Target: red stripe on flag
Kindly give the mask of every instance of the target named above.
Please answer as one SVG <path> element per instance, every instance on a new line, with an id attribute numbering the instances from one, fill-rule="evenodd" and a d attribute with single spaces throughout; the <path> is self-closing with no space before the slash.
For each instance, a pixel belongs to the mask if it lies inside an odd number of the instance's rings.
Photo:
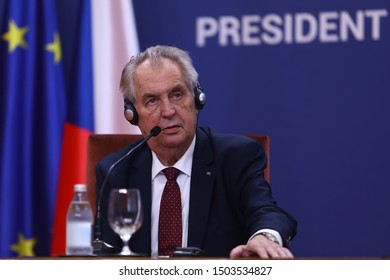
<path id="1" fill-rule="evenodd" d="M 86 174 L 87 144 L 88 136 L 93 133 L 69 123 L 65 123 L 62 152 L 57 193 L 56 206 L 54 220 L 53 238 L 52 239 L 51 255 L 61 255 L 65 254 L 66 215 L 68 206 L 73 196 L 73 185 L 79 183 L 86 183 Z"/>

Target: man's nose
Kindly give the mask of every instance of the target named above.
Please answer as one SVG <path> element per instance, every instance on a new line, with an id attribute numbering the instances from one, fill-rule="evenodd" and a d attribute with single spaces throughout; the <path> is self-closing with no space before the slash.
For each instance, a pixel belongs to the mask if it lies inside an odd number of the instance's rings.
<path id="1" fill-rule="evenodd" d="M 161 108 L 161 112 L 163 116 L 170 116 L 174 114 L 175 113 L 175 109 L 173 104 L 168 100 L 170 99 L 165 99 L 167 100 L 163 100 L 163 101 L 160 108 Z"/>

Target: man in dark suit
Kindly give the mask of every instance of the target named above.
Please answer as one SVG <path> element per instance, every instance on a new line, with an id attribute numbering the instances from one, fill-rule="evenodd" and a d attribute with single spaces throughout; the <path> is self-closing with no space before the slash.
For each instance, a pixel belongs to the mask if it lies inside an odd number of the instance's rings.
<path id="1" fill-rule="evenodd" d="M 210 256 L 215 256 L 236 258 L 257 256 L 261 258 L 294 258 L 288 247 L 296 232 L 296 220 L 276 204 L 269 185 L 264 178 L 264 171 L 267 161 L 264 151 L 258 142 L 242 136 L 219 134 L 206 127 L 197 127 L 198 111 L 204 107 L 205 96 L 198 82 L 198 75 L 187 53 L 177 48 L 164 46 L 152 47 L 132 58 L 123 70 L 121 80 L 121 90 L 125 99 L 125 115 L 128 120 L 139 127 L 143 135 L 147 136 L 153 127 L 158 126 L 163 130 L 159 135 L 150 139 L 148 143 L 118 165 L 110 176 L 101 204 L 103 223 L 102 240 L 121 249 L 122 243 L 118 236 L 110 229 L 107 220 L 107 210 L 109 191 L 115 187 L 138 188 L 141 193 L 143 208 L 143 225 L 130 240 L 130 246 L 134 251 L 155 257 L 159 255 L 161 242 L 159 224 L 160 205 L 167 179 L 164 175 L 164 168 L 175 167 L 179 174 L 176 179 L 181 197 L 180 232 L 180 244 L 169 244 L 172 249 L 176 246 L 201 248 Z M 101 160 L 96 167 L 98 193 L 110 166 L 137 144 L 133 144 Z"/>

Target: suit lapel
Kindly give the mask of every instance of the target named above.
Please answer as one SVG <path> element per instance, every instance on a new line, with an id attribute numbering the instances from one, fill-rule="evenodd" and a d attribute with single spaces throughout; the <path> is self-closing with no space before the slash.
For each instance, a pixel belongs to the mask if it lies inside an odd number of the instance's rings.
<path id="1" fill-rule="evenodd" d="M 134 235 L 131 239 L 131 243 L 130 246 L 132 250 L 138 253 L 143 253 L 150 256 L 151 248 L 151 180 L 151 166 L 152 162 L 151 151 L 147 146 L 138 152 L 139 153 L 134 156 L 134 160 L 130 167 L 129 174 L 129 187 L 134 188 L 138 188 L 141 194 L 143 214 L 143 222 L 141 227 Z"/>
<path id="2" fill-rule="evenodd" d="M 213 154 L 212 146 L 209 139 L 204 131 L 198 128 L 197 131 L 197 136 L 194 154 L 191 178 L 190 201 L 189 219 L 188 238 L 188 246 L 202 247 L 203 242 L 206 231 L 211 203 L 212 198 L 215 175 L 214 152 Z"/>

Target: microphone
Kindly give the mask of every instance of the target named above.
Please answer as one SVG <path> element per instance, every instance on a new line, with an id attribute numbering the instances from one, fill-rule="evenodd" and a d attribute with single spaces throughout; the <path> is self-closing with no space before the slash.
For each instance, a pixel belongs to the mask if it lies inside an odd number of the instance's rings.
<path id="1" fill-rule="evenodd" d="M 98 195 L 97 205 L 96 212 L 96 221 L 94 229 L 95 240 L 92 242 L 93 252 L 94 255 L 100 255 L 104 251 L 108 251 L 113 252 L 115 251 L 114 247 L 108 244 L 101 240 L 102 235 L 102 231 L 101 229 L 102 225 L 101 208 L 101 203 L 105 187 L 110 176 L 115 167 L 119 164 L 125 159 L 131 155 L 148 141 L 152 137 L 154 137 L 160 134 L 161 130 L 160 126 L 156 126 L 151 129 L 150 134 L 141 141 L 134 147 L 128 151 L 125 155 L 111 165 L 105 177 Z"/>

